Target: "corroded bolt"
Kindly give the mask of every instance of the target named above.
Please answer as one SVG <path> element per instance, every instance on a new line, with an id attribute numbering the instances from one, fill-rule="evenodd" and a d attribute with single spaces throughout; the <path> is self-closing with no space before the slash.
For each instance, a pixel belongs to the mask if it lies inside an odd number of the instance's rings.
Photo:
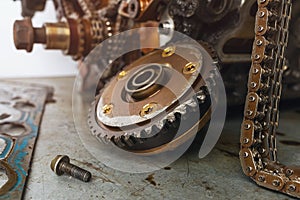
<path id="1" fill-rule="evenodd" d="M 50 166 L 52 170 L 53 171 L 59 176 L 63 175 L 65 173 L 73 177 L 83 181 L 85 182 L 89 182 L 91 178 L 91 173 L 81 168 L 70 163 L 70 160 L 68 156 L 64 155 L 57 155 L 52 161 Z"/>
<path id="2" fill-rule="evenodd" d="M 46 36 L 45 29 L 43 28 L 34 28 L 33 26 L 30 18 L 26 18 L 22 20 L 16 20 L 14 24 L 14 42 L 17 49 L 23 49 L 27 51 L 27 52 L 31 52 L 35 43 L 46 43 Z"/>

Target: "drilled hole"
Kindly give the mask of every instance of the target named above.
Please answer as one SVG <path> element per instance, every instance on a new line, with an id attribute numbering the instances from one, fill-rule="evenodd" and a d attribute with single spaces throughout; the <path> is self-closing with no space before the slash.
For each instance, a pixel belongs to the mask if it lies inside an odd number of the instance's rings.
<path id="1" fill-rule="evenodd" d="M 28 112 L 32 111 L 35 107 L 35 105 L 29 102 L 17 102 L 14 107 L 15 108 L 22 111 Z"/>
<path id="2" fill-rule="evenodd" d="M 11 136 L 18 136 L 23 135 L 26 131 L 26 129 L 23 125 L 19 124 L 9 123 L 5 123 L 0 125 L 0 132 L 6 133 L 7 134 Z"/>
<path id="3" fill-rule="evenodd" d="M 0 188 L 2 188 L 8 181 L 8 177 L 5 170 L 1 168 L 1 165 L 0 167 Z"/>
<path id="4" fill-rule="evenodd" d="M 11 115 L 4 113 L 2 114 L 0 114 L 0 120 L 3 120 L 9 118 Z"/>

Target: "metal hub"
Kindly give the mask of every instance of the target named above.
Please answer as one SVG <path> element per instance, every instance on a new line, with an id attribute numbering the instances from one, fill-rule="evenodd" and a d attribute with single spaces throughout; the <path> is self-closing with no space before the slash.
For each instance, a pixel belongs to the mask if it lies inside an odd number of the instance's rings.
<path id="1" fill-rule="evenodd" d="M 178 135 L 178 130 L 181 123 L 187 124 L 180 135 L 187 135 L 193 126 L 201 121 L 201 117 L 205 116 L 208 121 L 210 117 L 210 100 L 208 92 L 204 89 L 205 83 L 200 74 L 200 72 L 204 63 L 213 63 L 210 57 L 205 56 L 200 52 L 195 52 L 187 47 L 179 46 L 173 46 L 160 50 L 156 50 L 126 66 L 109 81 L 105 85 L 97 97 L 95 102 L 92 106 L 88 122 L 92 133 L 101 139 L 110 140 L 120 147 L 129 150 L 147 150 L 159 147 L 173 140 L 176 135 Z M 191 138 L 189 136 L 182 140 L 175 142 L 179 144 Z M 205 123 L 198 126 L 200 130 Z M 200 92 L 198 98 L 197 93 Z"/>

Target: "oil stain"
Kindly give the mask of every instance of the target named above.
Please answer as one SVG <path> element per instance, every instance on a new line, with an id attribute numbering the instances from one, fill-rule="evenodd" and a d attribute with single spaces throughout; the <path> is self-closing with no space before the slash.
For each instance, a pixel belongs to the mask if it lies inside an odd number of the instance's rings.
<path id="1" fill-rule="evenodd" d="M 283 140 L 281 141 L 280 142 L 280 143 L 291 146 L 300 146 L 300 142 L 295 141 Z"/>
<path id="2" fill-rule="evenodd" d="M 154 174 L 150 174 L 145 180 L 149 182 L 151 184 L 155 186 L 158 184 L 154 181 Z"/>

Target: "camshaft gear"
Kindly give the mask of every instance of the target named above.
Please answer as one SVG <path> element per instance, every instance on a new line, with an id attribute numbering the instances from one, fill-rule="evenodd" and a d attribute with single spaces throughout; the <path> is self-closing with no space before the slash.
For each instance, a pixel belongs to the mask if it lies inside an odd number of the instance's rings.
<path id="1" fill-rule="evenodd" d="M 131 151 L 153 151 L 159 149 L 164 145 L 172 143 L 177 146 L 193 138 L 199 129 L 200 131 L 210 119 L 211 111 L 211 100 L 209 92 L 200 73 L 205 64 L 213 64 L 215 60 L 204 50 L 200 53 L 194 51 L 183 45 L 172 45 L 163 50 L 159 49 L 152 52 L 144 56 L 127 66 L 110 80 L 105 85 L 101 90 L 91 108 L 89 115 L 88 122 L 91 131 L 99 140 L 111 141 L 119 147 Z M 190 55 L 185 56 L 181 56 L 183 52 Z"/>

